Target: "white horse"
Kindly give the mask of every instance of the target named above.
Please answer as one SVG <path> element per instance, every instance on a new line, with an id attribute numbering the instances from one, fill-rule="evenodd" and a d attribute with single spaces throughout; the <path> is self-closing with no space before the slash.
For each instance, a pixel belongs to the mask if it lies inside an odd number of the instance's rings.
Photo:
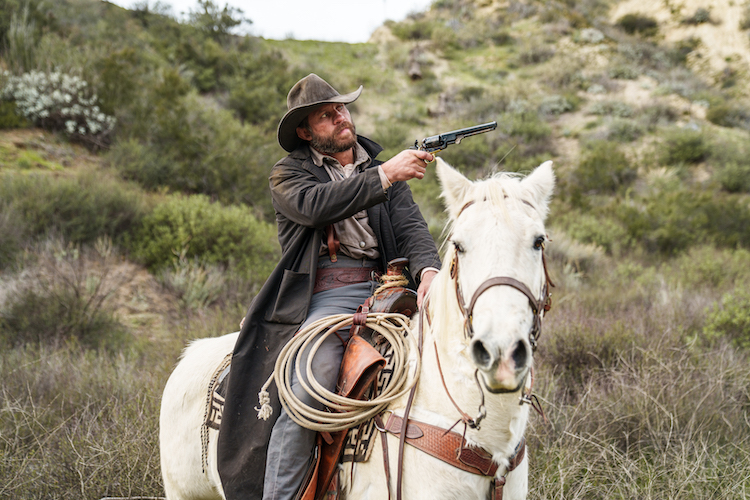
<path id="1" fill-rule="evenodd" d="M 542 254 L 546 237 L 544 222 L 555 181 L 551 162 L 544 163 L 525 178 L 502 173 L 484 181 L 472 182 L 438 158 L 437 169 L 450 219 L 449 240 L 444 266 L 432 284 L 425 310 L 431 321 L 424 321 L 422 369 L 408 416 L 420 426 L 436 426 L 443 429 L 453 428 L 472 447 L 483 449 L 495 462 L 494 477 L 463 471 L 408 444 L 403 449 L 402 478 L 399 484 L 398 458 L 399 436 L 387 436 L 389 484 L 386 479 L 381 433 L 376 434 L 373 454 L 368 461 L 342 467 L 340 473 L 342 497 L 360 500 L 388 499 L 388 487 L 394 497 L 399 486 L 404 499 L 486 500 L 497 477 L 505 477 L 503 498 L 513 500 L 526 498 L 528 487 L 528 453 L 519 461 L 514 458 L 523 442 L 530 407 L 520 401 L 530 389 L 533 345 L 538 335 L 548 282 Z M 210 431 L 207 471 L 202 472 L 200 432 L 206 401 L 206 388 L 212 373 L 234 346 L 237 334 L 197 341 L 190 345 L 166 385 L 162 402 L 160 439 L 162 472 L 168 500 L 223 499 L 223 495 L 216 467 L 216 431 Z M 390 405 L 389 411 L 402 417 L 408 404 L 406 396 Z"/>

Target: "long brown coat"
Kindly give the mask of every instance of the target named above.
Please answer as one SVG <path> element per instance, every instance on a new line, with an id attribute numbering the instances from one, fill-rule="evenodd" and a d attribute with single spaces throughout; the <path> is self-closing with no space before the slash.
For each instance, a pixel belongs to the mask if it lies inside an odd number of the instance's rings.
<path id="1" fill-rule="evenodd" d="M 378 240 L 383 270 L 389 260 L 406 256 L 410 262 L 410 280 L 416 289 L 412 276 L 418 276 L 425 267 L 440 267 L 440 260 L 434 242 L 405 182 L 396 182 L 384 193 L 376 166 L 383 162 L 375 160 L 358 174 L 337 182 L 331 182 L 327 172 L 313 163 L 308 146 L 303 145 L 278 162 L 273 168 L 269 180 L 282 251 L 281 260 L 251 304 L 234 351 L 218 443 L 218 467 L 227 500 L 261 499 L 267 447 L 271 430 L 280 410 L 277 392 L 273 384 L 270 391 L 274 415 L 267 421 L 257 419 L 258 392 L 273 370 L 278 353 L 297 330 L 307 315 L 313 288 L 320 244 L 325 226 L 352 216 L 367 208 L 370 224 Z M 359 135 L 359 142 L 374 159 L 383 148 Z"/>

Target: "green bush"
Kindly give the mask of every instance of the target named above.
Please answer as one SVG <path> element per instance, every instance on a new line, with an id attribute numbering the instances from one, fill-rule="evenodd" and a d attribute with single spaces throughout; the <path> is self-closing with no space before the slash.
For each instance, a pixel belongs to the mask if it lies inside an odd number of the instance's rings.
<path id="1" fill-rule="evenodd" d="M 637 170 L 631 164 L 625 154 L 621 151 L 616 143 L 605 141 L 597 141 L 588 145 L 582 156 L 579 164 L 574 173 L 574 189 L 587 193 L 613 193 L 631 184 L 637 178 Z"/>
<path id="2" fill-rule="evenodd" d="M 23 128 L 29 126 L 30 122 L 18 113 L 16 103 L 12 101 L 0 101 L 0 129 L 8 129 Z"/>
<path id="3" fill-rule="evenodd" d="M 716 305 L 708 312 L 703 332 L 708 339 L 718 339 L 725 338 L 738 347 L 745 348 L 750 348 L 750 293 L 743 287 L 737 287 L 734 292 L 728 293 L 722 297 L 720 305 Z"/>
<path id="4" fill-rule="evenodd" d="M 750 110 L 735 104 L 724 103 L 712 104 L 706 113 L 706 119 L 717 125 L 727 127 L 750 128 Z"/>
<path id="5" fill-rule="evenodd" d="M 682 254 L 667 264 L 665 274 L 673 277 L 688 289 L 697 290 L 701 288 L 718 289 L 724 289 L 737 286 L 750 279 L 750 251 L 745 249 L 725 248 L 718 248 L 713 245 L 699 245 Z"/>
<path id="6" fill-rule="evenodd" d="M 157 110 L 157 121 L 151 125 L 151 133 L 118 142 L 110 154 L 111 163 L 127 179 L 134 180 L 150 191 L 161 189 L 165 186 L 179 192 L 205 194 L 226 203 L 241 203 L 249 205 L 270 217 L 273 213 L 267 182 L 268 172 L 280 155 L 274 136 L 253 125 L 240 123 L 229 110 L 217 109 L 210 101 L 192 94 L 186 97 L 172 96 L 168 102 L 174 103 L 174 107 Z"/>
<path id="7" fill-rule="evenodd" d="M 574 211 L 556 219 L 557 224 L 565 228 L 566 234 L 575 240 L 582 243 L 593 244 L 601 248 L 609 254 L 620 254 L 622 250 L 629 248 L 632 243 L 626 227 L 614 218 L 603 214 L 594 214 L 587 212 Z"/>
<path id="8" fill-rule="evenodd" d="M 247 207 L 227 206 L 211 202 L 208 197 L 201 195 L 184 196 L 180 195 L 171 195 L 143 219 L 141 227 L 135 231 L 129 244 L 133 256 L 153 270 L 164 269 L 171 266 L 180 258 L 197 258 L 207 264 L 231 265 L 239 273 L 258 282 L 263 281 L 278 261 L 279 254 L 275 228 L 252 215 Z"/>
<path id="9" fill-rule="evenodd" d="M 684 24 L 694 25 L 706 23 L 713 23 L 712 17 L 709 9 L 702 7 L 697 8 L 693 15 L 686 18 L 682 20 L 683 25 Z"/>
<path id="10" fill-rule="evenodd" d="M 607 127 L 607 139 L 611 141 L 622 142 L 632 142 L 638 139 L 645 134 L 644 128 L 638 123 L 632 120 L 624 119 L 616 119 Z"/>
<path id="11" fill-rule="evenodd" d="M 750 233 L 746 232 L 750 224 L 750 209 L 740 198 L 725 196 L 713 196 L 709 193 L 681 188 L 674 191 L 656 193 L 651 196 L 634 200 L 627 204 L 620 204 L 615 207 L 616 216 L 627 229 L 631 239 L 643 245 L 646 250 L 666 254 L 675 254 L 686 250 L 695 244 L 710 242 L 720 247 L 733 248 L 739 246 L 744 247 L 750 244 Z"/>
<path id="12" fill-rule="evenodd" d="M 404 41 L 415 40 L 430 40 L 434 31 L 437 27 L 434 21 L 426 19 L 409 19 L 398 23 L 387 23 L 387 25 L 395 36 Z"/>
<path id="13" fill-rule="evenodd" d="M 714 175 L 721 185 L 722 189 L 730 193 L 746 193 L 750 192 L 750 164 L 739 164 L 734 162 L 730 162 L 719 168 Z"/>
<path id="14" fill-rule="evenodd" d="M 610 116 L 622 118 L 627 118 L 632 116 L 634 112 L 631 106 L 626 103 L 618 101 L 598 101 L 591 105 L 589 112 L 594 115 Z"/>
<path id="15" fill-rule="evenodd" d="M 712 152 L 711 144 L 706 139 L 704 133 L 700 130 L 693 130 L 686 128 L 672 128 L 666 132 L 659 155 L 661 163 L 667 165 L 695 164 L 704 161 Z"/>
<path id="16" fill-rule="evenodd" d="M 99 237 L 106 236 L 116 239 L 120 238 L 137 224 L 145 210 L 145 201 L 142 192 L 125 183 L 99 173 L 85 172 L 76 176 L 54 178 L 48 175 L 33 173 L 25 174 L 9 172 L 0 175 L 0 198 L 16 212 L 28 235 L 33 236 L 56 234 L 75 244 L 92 243 Z"/>
<path id="17" fill-rule="evenodd" d="M 627 33 L 632 35 L 637 33 L 646 36 L 655 36 L 658 32 L 658 23 L 655 19 L 645 15 L 636 13 L 631 13 L 623 16 L 617 20 L 616 25 L 622 29 Z"/>

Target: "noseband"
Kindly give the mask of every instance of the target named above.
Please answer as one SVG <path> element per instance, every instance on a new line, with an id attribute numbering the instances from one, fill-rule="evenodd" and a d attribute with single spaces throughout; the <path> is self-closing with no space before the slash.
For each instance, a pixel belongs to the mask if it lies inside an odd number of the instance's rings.
<path id="1" fill-rule="evenodd" d="M 544 245 L 542 245 L 542 262 L 545 276 L 545 280 L 540 299 L 535 298 L 529 287 L 515 278 L 502 276 L 489 278 L 482 283 L 474 293 L 467 308 L 458 280 L 459 267 L 458 252 L 454 252 L 454 256 L 451 263 L 450 276 L 454 281 L 458 305 L 464 318 L 464 332 L 467 338 L 472 338 L 474 334 L 473 325 L 473 309 L 479 297 L 490 288 L 497 286 L 509 286 L 521 292 L 527 297 L 533 313 L 533 323 L 529 335 L 529 340 L 532 350 L 536 350 L 538 340 L 541 335 L 542 318 L 551 307 L 551 295 L 548 288 L 555 286 L 549 277 L 544 250 Z M 474 202 L 469 202 L 460 210 L 459 215 L 469 206 Z"/>

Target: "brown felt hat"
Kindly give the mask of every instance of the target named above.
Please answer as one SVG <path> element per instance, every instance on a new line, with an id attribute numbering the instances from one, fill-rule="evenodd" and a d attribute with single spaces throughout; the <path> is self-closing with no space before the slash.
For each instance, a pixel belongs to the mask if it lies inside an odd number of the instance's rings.
<path id="1" fill-rule="evenodd" d="M 279 143 L 283 149 L 289 152 L 293 151 L 302 140 L 296 135 L 296 129 L 308 114 L 321 105 L 331 103 L 339 103 L 348 104 L 356 100 L 362 92 L 362 85 L 354 92 L 342 95 L 316 74 L 311 73 L 296 83 L 289 92 L 287 99 L 288 111 L 280 121 L 277 134 Z"/>

